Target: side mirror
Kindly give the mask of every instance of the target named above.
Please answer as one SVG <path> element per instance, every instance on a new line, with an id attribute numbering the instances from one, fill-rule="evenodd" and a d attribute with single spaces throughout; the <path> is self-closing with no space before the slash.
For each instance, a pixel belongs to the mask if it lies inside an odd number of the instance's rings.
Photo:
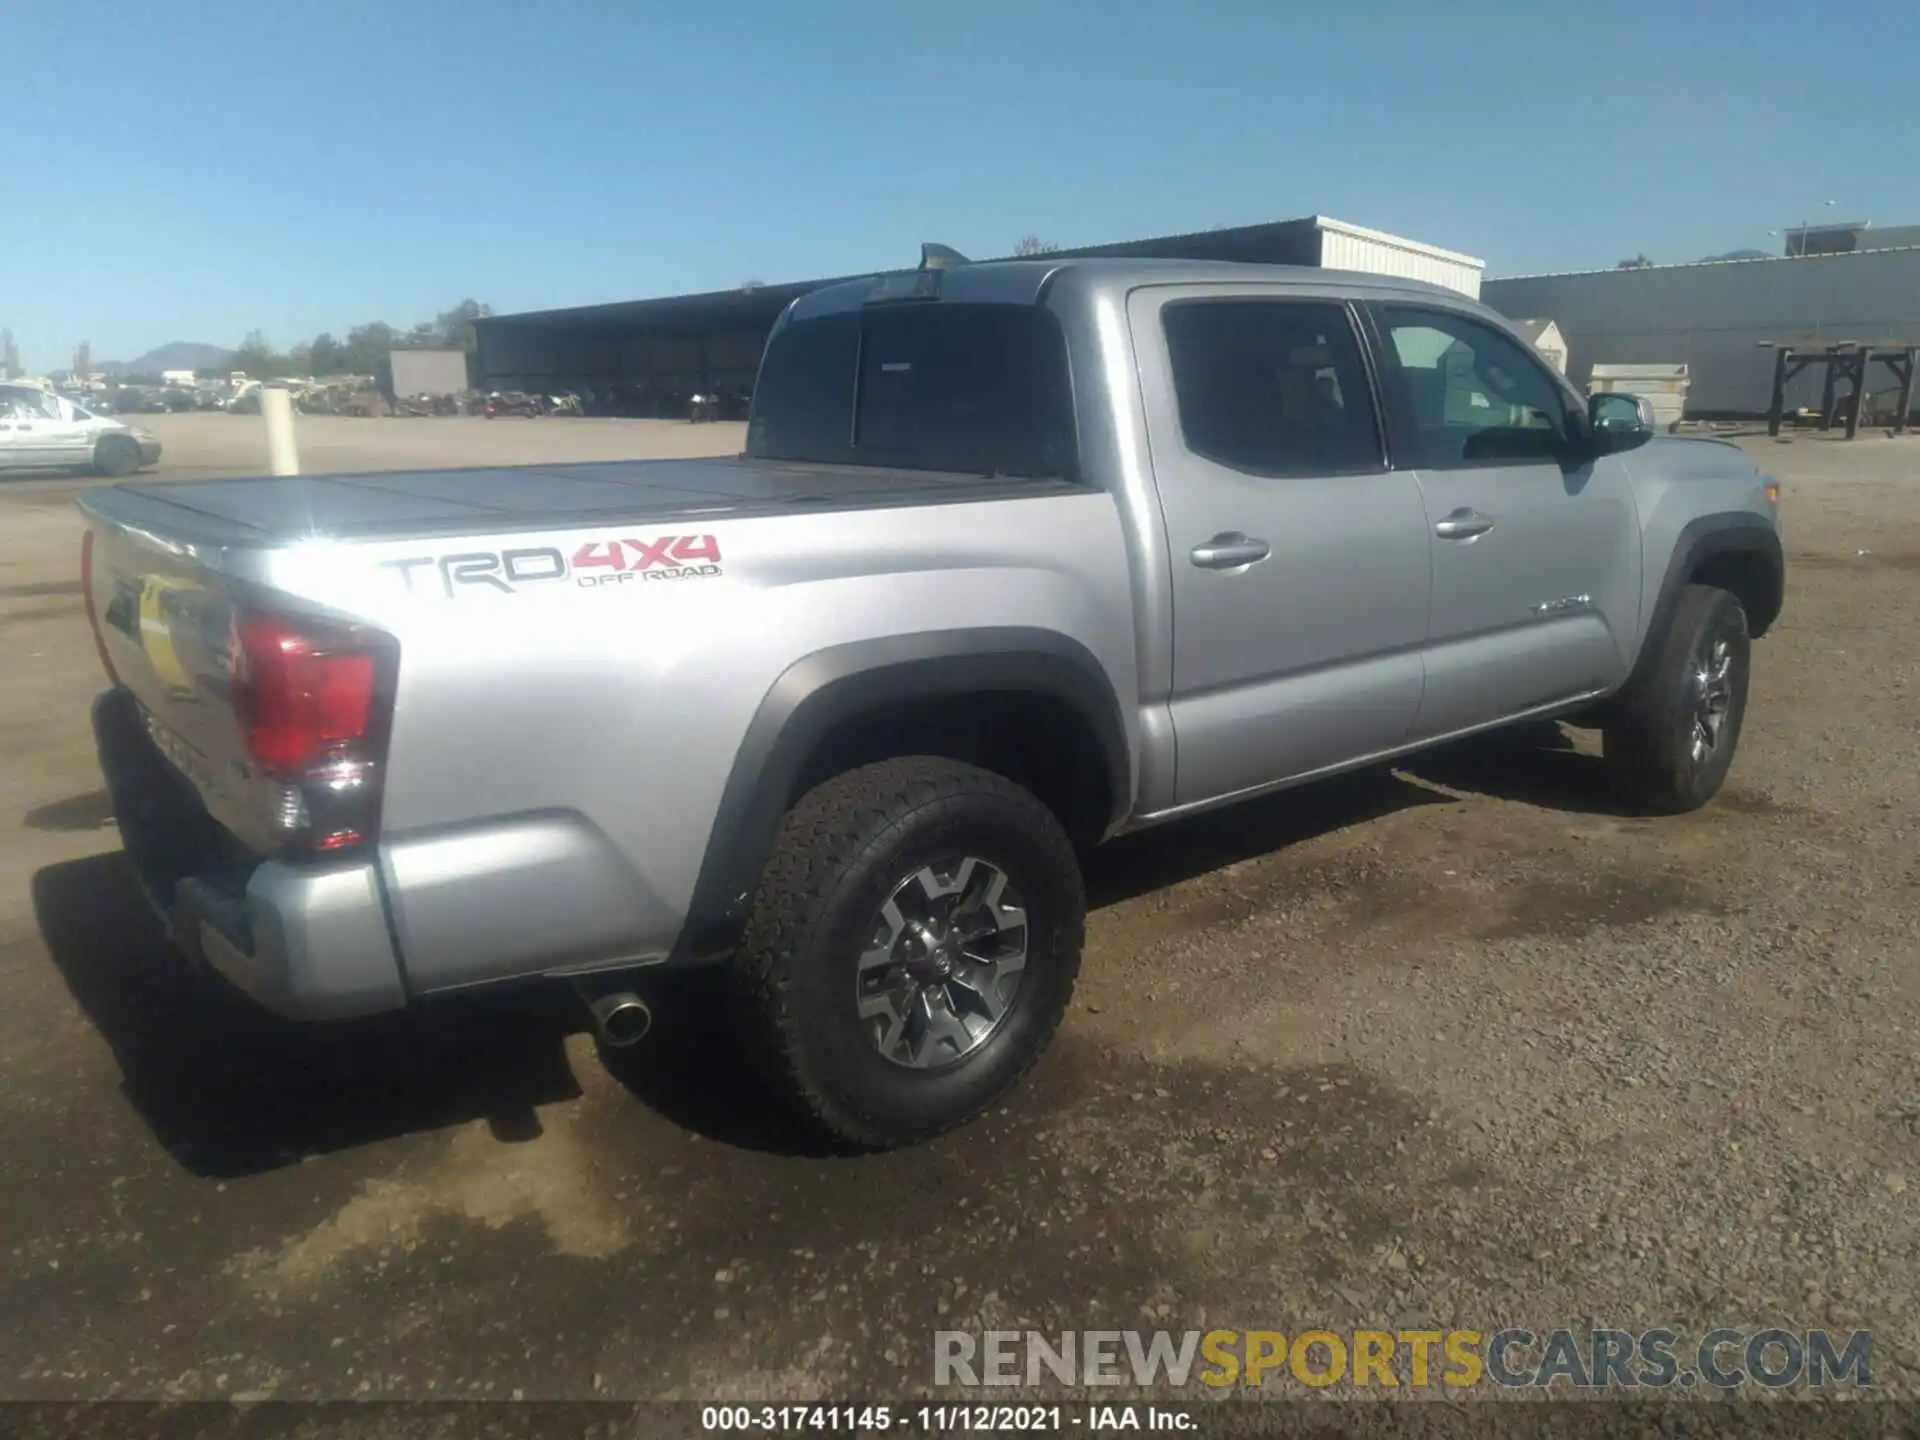
<path id="1" fill-rule="evenodd" d="M 1651 402 L 1645 396 L 1617 393 L 1602 393 L 1589 396 L 1588 403 L 1588 427 L 1597 444 L 1604 450 L 1621 450 L 1643 443 L 1657 432 L 1657 424 Z"/>

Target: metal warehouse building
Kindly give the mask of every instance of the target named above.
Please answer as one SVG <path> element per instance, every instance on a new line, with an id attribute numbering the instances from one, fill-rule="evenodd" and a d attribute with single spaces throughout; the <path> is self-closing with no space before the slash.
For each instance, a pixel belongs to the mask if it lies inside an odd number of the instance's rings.
<path id="1" fill-rule="evenodd" d="M 1768 410 L 1774 359 L 1762 341 L 1883 343 L 1920 338 L 1920 228 L 1873 231 L 1864 226 L 1834 226 L 1788 236 L 1787 256 L 1487 280 L 1481 298 L 1508 317 L 1552 319 L 1568 345 L 1568 376 L 1584 389 L 1596 363 L 1689 365 L 1689 416 L 1755 416 Z M 1816 368 L 1790 382 L 1785 396 L 1788 408 L 1819 405 L 1822 375 Z M 1898 387 L 1878 365 L 1868 379 L 1873 391 Z"/>
<path id="2" fill-rule="evenodd" d="M 852 276 L 494 317 L 477 322 L 479 372 L 483 388 L 582 393 L 592 413 L 684 416 L 691 394 L 716 392 L 724 397 L 723 414 L 743 415 L 768 331 L 793 298 Z M 1324 217 L 1314 217 L 1051 252 L 1049 258 L 1110 257 L 1178 258 L 1303 265 L 1401 275 L 1437 283 L 1477 297 L 1485 263 L 1473 257 Z"/>

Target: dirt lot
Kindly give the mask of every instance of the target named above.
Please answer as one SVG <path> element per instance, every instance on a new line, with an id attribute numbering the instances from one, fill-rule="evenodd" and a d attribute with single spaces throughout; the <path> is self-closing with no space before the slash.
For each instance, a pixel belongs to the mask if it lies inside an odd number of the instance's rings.
<path id="1" fill-rule="evenodd" d="M 1867 1326 L 1882 1390 L 1920 1391 L 1920 706 L 1920 440 L 1746 442 L 1786 484 L 1792 563 L 1785 619 L 1761 644 L 1745 745 L 1726 794 L 1698 816 L 1647 822 L 1610 811 L 1586 737 L 1474 745 L 1127 843 L 1099 859 L 1083 989 L 1056 1048 L 1004 1110 L 926 1150 L 860 1161 L 812 1156 L 737 1080 L 719 1037 L 666 1016 L 662 1046 L 612 1074 L 561 1010 L 533 1015 L 478 1003 L 395 1022 L 293 1030 L 183 980 L 132 890 L 100 792 L 84 715 L 100 679 L 74 585 L 73 481 L 0 486 L 0 1069 L 0 1396 L 886 1397 L 927 1386 L 935 1327 L 1570 1327 Z M 738 446 L 735 427 L 417 420 L 302 422 L 310 467 L 603 456 L 678 445 Z M 163 419 L 170 471 L 254 469 L 224 415 Z"/>

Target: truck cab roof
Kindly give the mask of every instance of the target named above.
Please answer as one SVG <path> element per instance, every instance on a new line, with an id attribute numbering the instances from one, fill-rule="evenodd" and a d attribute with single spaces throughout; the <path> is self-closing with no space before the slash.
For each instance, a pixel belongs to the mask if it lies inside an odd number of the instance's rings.
<path id="1" fill-rule="evenodd" d="M 1316 293 L 1377 299 L 1397 297 L 1419 300 L 1443 299 L 1479 308 L 1478 302 L 1440 285 L 1403 277 L 1316 267 L 1170 259 L 1040 258 L 976 262 L 947 268 L 886 272 L 825 287 L 797 298 L 789 308 L 788 318 L 795 321 L 856 309 L 879 300 L 934 300 L 995 304 L 1037 304 L 1054 288 L 1067 284 L 1086 293 L 1120 295 L 1146 285 L 1266 283 L 1296 287 Z M 913 294 L 915 281 L 925 285 L 923 293 Z"/>

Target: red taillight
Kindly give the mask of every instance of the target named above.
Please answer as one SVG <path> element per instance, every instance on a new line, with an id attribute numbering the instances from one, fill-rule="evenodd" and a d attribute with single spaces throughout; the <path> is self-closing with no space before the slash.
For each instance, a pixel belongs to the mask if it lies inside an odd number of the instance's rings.
<path id="1" fill-rule="evenodd" d="M 289 777 L 326 762 L 337 748 L 367 740 L 373 718 L 377 675 L 376 655 L 370 647 L 356 646 L 353 637 L 320 635 L 279 617 L 250 614 L 236 623 L 235 702 L 251 757 L 270 773 Z"/>
<path id="2" fill-rule="evenodd" d="M 396 652 L 389 637 L 360 628 L 330 626 L 264 613 L 243 613 L 234 620 L 231 642 L 232 704 L 248 754 L 269 787 L 262 797 L 272 830 L 293 846 L 326 853 L 350 848 L 373 838 L 377 817 Z"/>
<path id="3" fill-rule="evenodd" d="M 118 679 L 105 645 L 93 592 L 93 563 L 95 539 L 94 531 L 90 528 L 83 532 L 80 564 L 82 589 L 86 614 L 98 656 L 110 681 L 117 685 Z"/>

